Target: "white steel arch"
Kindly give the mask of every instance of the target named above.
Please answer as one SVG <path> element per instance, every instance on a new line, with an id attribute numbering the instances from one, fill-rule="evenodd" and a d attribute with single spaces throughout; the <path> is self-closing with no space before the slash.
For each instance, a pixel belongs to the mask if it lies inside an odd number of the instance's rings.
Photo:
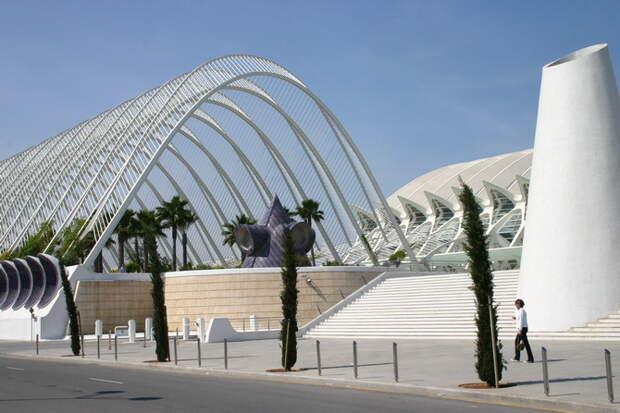
<path id="1" fill-rule="evenodd" d="M 364 159 L 350 136 L 333 114 L 304 83 L 283 67 L 267 59 L 246 55 L 231 55 L 211 60 L 195 69 L 53 137 L 0 163 L 0 251 L 18 248 L 46 222 L 51 222 L 55 235 L 48 249 L 52 249 L 64 230 L 78 218 L 85 219 L 84 232 L 92 231 L 97 242 L 86 260 L 90 265 L 101 252 L 107 267 L 116 260 L 115 253 L 105 250 L 104 246 L 126 208 L 152 208 L 165 199 L 177 194 L 186 199 L 200 220 L 191 230 L 190 252 L 198 262 L 232 265 L 239 257 L 222 246 L 221 225 L 240 213 L 256 217 L 261 215 L 272 197 L 277 193 L 291 210 L 308 198 L 317 199 L 326 213 L 325 222 L 315 224 L 320 236 L 319 261 L 347 259 L 349 249 L 371 234 L 363 230 L 353 209 L 369 211 L 378 224 L 374 229 L 387 242 L 389 233 L 414 257 L 396 218 L 389 213 L 380 220 L 376 207 L 391 211 Z M 369 243 L 360 243 L 367 256 L 374 253 Z M 168 255 L 171 249 L 164 245 L 161 252 Z"/>

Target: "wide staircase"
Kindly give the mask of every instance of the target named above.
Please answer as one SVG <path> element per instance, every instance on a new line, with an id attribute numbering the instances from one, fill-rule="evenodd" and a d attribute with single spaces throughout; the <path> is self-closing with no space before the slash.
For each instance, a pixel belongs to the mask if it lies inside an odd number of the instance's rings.
<path id="1" fill-rule="evenodd" d="M 306 333 L 304 337 L 323 338 L 436 338 L 451 339 L 474 338 L 476 333 L 474 295 L 470 288 L 471 282 L 469 274 L 433 274 L 393 273 L 342 309 L 331 316 Z M 538 333 L 534 331 L 528 335 L 534 339 L 601 340 L 620 340 L 620 310 L 589 324 L 564 331 Z M 498 306 L 498 324 L 500 337 L 507 339 L 514 337 L 514 301 L 517 295 L 518 275 L 518 271 L 498 271 L 494 273 L 495 287 L 495 301 Z"/>
<path id="2" fill-rule="evenodd" d="M 389 277 L 344 308 L 308 332 L 305 337 L 356 338 L 474 338 L 476 333 L 474 295 L 470 289 L 471 281 L 469 274 L 443 274 L 417 275 L 413 273 L 399 273 Z M 499 271 L 494 273 L 495 287 L 495 300 L 498 305 L 498 325 L 501 335 L 513 335 L 514 331 L 513 315 L 518 283 L 518 271 Z"/>

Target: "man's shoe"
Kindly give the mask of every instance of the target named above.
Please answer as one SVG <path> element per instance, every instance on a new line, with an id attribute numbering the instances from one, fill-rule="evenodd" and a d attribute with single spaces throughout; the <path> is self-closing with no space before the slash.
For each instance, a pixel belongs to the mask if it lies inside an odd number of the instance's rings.
<path id="1" fill-rule="evenodd" d="M 520 360 L 518 359 L 513 358 L 509 360 L 512 362 L 520 362 Z"/>

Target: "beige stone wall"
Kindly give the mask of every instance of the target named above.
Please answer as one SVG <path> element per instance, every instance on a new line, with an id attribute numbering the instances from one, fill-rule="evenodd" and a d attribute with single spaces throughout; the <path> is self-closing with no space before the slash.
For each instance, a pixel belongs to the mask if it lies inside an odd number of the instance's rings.
<path id="1" fill-rule="evenodd" d="M 108 330 L 113 330 L 115 326 L 126 325 L 130 319 L 136 320 L 137 331 L 144 331 L 144 318 L 152 316 L 151 281 L 101 281 L 78 281 L 76 292 L 76 304 L 81 316 L 83 329 L 85 334 L 95 334 L 95 319 L 103 320 L 103 332 L 107 334 Z"/>
<path id="2" fill-rule="evenodd" d="M 281 317 L 281 305 L 279 295 L 282 287 L 280 271 L 267 273 L 251 274 L 214 274 L 166 278 L 166 298 L 169 328 L 173 330 L 182 328 L 182 317 L 189 317 L 192 322 L 199 317 L 204 317 L 208 323 L 209 318 L 224 317 L 231 319 L 233 326 L 241 328 L 243 324 L 242 318 L 247 320 L 252 313 L 259 318 L 271 318 L 270 325 L 278 325 L 278 321 Z M 298 316 L 299 326 L 303 325 L 356 290 L 379 274 L 380 270 L 374 272 L 356 271 L 306 272 L 300 269 L 298 284 L 299 293 Z M 312 279 L 313 289 L 306 281 L 308 277 Z M 261 326 L 267 321 L 261 320 Z"/>
<path id="3" fill-rule="evenodd" d="M 249 327 L 248 317 L 253 314 L 258 318 L 270 318 L 270 325 L 277 326 L 281 316 L 281 305 L 279 296 L 282 286 L 279 270 L 270 271 L 260 270 L 256 273 L 231 270 L 200 272 L 168 274 L 165 280 L 169 330 L 182 329 L 182 317 L 189 317 L 192 323 L 190 329 L 195 330 L 193 323 L 198 317 L 204 317 L 207 322 L 212 318 L 221 317 L 229 318 L 235 327 L 242 328 L 244 319 Z M 138 331 L 143 331 L 145 318 L 152 315 L 151 282 L 123 280 L 98 281 L 79 281 L 76 291 L 76 303 L 81 314 L 84 333 L 93 335 L 95 319 L 103 320 L 104 333 L 118 325 L 127 325 L 128 319 L 136 319 Z M 299 268 L 298 287 L 299 291 L 298 322 L 302 326 L 384 271 L 362 268 L 325 270 Z M 259 320 L 262 327 L 267 320 Z M 309 277 L 312 281 L 313 288 L 307 281 Z"/>

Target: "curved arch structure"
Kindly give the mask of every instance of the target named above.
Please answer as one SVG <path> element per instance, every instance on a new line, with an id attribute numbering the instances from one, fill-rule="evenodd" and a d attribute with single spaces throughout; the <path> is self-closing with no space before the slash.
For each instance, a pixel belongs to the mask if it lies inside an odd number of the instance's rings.
<path id="1" fill-rule="evenodd" d="M 217 265 L 236 265 L 240 254 L 222 245 L 221 225 L 239 214 L 260 216 L 276 194 L 288 208 L 293 209 L 310 197 L 320 202 L 327 219 L 317 225 L 318 261 L 334 260 L 346 263 L 368 261 L 377 245 L 359 242 L 377 232 L 382 243 L 399 246 L 415 257 L 405 236 L 387 202 L 361 153 L 346 130 L 325 104 L 298 78 L 283 67 L 265 58 L 245 55 L 232 55 L 215 59 L 96 116 L 0 163 L 0 250 L 16 250 L 46 222 L 52 222 L 54 234 L 50 249 L 68 226 L 78 218 L 85 220 L 83 232 L 92 231 L 97 241 L 85 262 L 92 265 L 101 252 L 110 267 L 116 262 L 115 254 L 103 247 L 126 209 L 154 208 L 163 200 L 178 195 L 187 200 L 200 219 L 188 232 L 189 248 L 195 261 Z M 33 269 L 34 295 L 39 294 L 40 287 Z M 161 255 L 170 255 L 169 248 L 161 247 Z M 366 225 L 368 220 L 376 222 L 372 229 Z M 46 288 L 42 300 L 48 299 Z"/>

